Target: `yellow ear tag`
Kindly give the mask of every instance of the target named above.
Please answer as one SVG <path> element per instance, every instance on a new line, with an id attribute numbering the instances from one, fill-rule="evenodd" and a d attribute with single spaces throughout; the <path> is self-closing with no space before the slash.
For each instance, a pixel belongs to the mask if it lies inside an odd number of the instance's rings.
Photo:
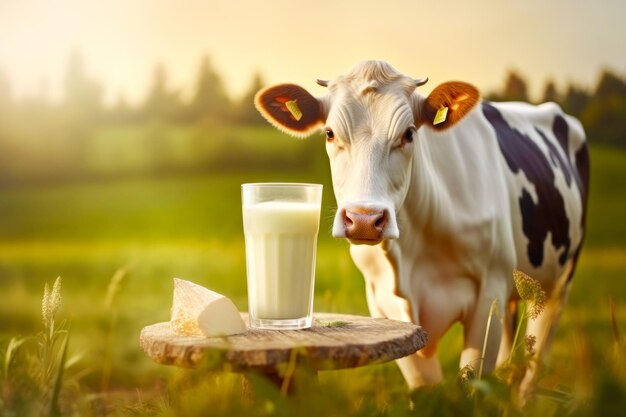
<path id="1" fill-rule="evenodd" d="M 289 101 L 285 102 L 285 105 L 294 118 L 298 121 L 302 118 L 303 115 L 296 101 L 292 100 L 293 101 Z"/>
<path id="2" fill-rule="evenodd" d="M 448 108 L 449 107 L 441 107 L 437 112 L 433 121 L 433 125 L 436 125 L 445 122 L 447 116 Z"/>

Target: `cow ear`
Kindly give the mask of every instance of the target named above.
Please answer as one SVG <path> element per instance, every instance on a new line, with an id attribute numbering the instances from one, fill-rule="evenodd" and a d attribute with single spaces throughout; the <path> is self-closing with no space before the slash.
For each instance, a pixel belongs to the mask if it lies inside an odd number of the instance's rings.
<path id="1" fill-rule="evenodd" d="M 448 82 L 438 85 L 421 104 L 419 110 L 419 114 L 421 122 L 431 128 L 437 130 L 443 130 L 453 126 L 463 118 L 478 102 L 480 98 L 480 94 L 476 88 L 468 83 L 460 82 Z"/>
<path id="2" fill-rule="evenodd" d="M 258 92 L 255 97 L 255 106 L 265 119 L 279 129 L 294 136 L 302 138 L 308 136 L 319 128 L 325 121 L 323 115 L 323 107 L 321 102 L 310 94 L 306 89 L 294 84 L 282 84 L 266 88 Z"/>

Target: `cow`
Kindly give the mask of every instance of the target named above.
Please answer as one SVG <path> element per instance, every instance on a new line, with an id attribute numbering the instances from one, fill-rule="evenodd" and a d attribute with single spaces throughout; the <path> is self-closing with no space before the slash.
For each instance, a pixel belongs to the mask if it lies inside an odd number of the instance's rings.
<path id="1" fill-rule="evenodd" d="M 386 62 L 366 60 L 335 80 L 317 82 L 328 89 L 326 95 L 315 97 L 297 84 L 281 84 L 262 89 L 255 97 L 255 106 L 272 125 L 291 135 L 304 138 L 319 130 L 324 130 L 337 206 L 332 232 L 334 237 L 348 239 L 352 259 L 365 278 L 367 303 L 372 316 L 417 323 L 428 333 L 429 341 L 424 349 L 396 361 L 410 388 L 437 383 L 444 377 L 437 357 L 438 343 L 454 323 L 461 322 L 465 332 L 459 367 L 492 372 L 511 352 L 516 309 L 519 299 L 512 276 L 516 268 L 537 280 L 545 292 L 563 302 L 548 303 L 542 314 L 528 322 L 527 332 L 537 337 L 537 346 L 548 346 L 569 288 L 583 240 L 589 176 L 589 156 L 583 127 L 578 120 L 564 113 L 557 104 L 497 103 L 482 100 L 476 87 L 459 81 L 440 83 L 426 98 L 415 90 L 428 79 L 416 80 L 399 72 Z"/>

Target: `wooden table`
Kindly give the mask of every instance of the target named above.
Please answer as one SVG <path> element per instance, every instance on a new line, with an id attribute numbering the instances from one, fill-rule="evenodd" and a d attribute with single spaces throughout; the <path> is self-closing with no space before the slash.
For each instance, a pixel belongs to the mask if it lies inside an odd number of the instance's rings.
<path id="1" fill-rule="evenodd" d="M 285 389 L 285 366 L 296 363 L 314 371 L 357 367 L 397 359 L 413 353 L 424 347 L 427 341 L 427 334 L 415 324 L 385 319 L 343 314 L 315 313 L 313 326 L 307 330 L 287 331 L 249 329 L 246 333 L 227 337 L 216 337 L 210 338 L 183 336 L 172 331 L 168 321 L 144 327 L 140 336 L 140 344 L 143 351 L 157 363 L 189 367 L 198 367 L 210 356 L 219 355 L 219 365 L 222 369 L 244 373 L 257 370 Z M 247 314 L 243 313 L 244 318 L 247 322 Z"/>

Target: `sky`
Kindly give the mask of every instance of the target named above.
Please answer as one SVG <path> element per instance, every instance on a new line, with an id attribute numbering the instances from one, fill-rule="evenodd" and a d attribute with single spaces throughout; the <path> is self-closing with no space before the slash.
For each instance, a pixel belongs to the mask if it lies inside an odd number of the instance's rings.
<path id="1" fill-rule="evenodd" d="M 170 86 L 189 96 L 202 56 L 209 56 L 233 97 L 240 95 L 250 87 L 252 75 L 258 71 L 267 83 L 294 82 L 306 87 L 314 94 L 323 94 L 322 88 L 315 85 L 315 78 L 330 79 L 347 71 L 357 62 L 367 59 L 384 59 L 403 73 L 418 78 L 429 76 L 430 82 L 422 89 L 426 93 L 439 83 L 450 80 L 461 80 L 473 83 L 486 93 L 501 87 L 508 70 L 516 70 L 527 79 L 533 95 L 538 96 L 547 80 L 554 80 L 559 88 L 573 82 L 584 87 L 593 87 L 604 67 L 626 75 L 626 0 L 532 0 L 518 1 L 498 0 L 464 1 L 374 0 L 257 0 L 251 1 L 225 0 L 0 0 L 0 72 L 10 81 L 12 96 L 23 97 L 43 94 L 54 100 L 61 99 L 63 78 L 70 55 L 79 51 L 90 75 L 103 84 L 106 103 L 112 104 L 122 96 L 130 103 L 140 103 L 150 85 L 155 64 L 160 63 L 166 67 Z"/>

